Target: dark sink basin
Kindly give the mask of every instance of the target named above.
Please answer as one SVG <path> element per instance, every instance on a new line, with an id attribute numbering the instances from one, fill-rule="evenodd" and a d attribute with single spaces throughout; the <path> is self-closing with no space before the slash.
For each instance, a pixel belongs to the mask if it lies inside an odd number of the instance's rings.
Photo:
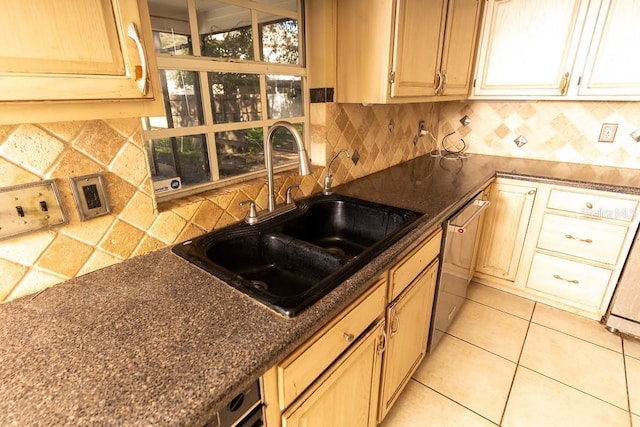
<path id="1" fill-rule="evenodd" d="M 252 226 L 240 223 L 215 231 L 173 247 L 173 252 L 220 278 L 230 285 L 286 316 L 291 318 L 336 287 L 404 234 L 420 215 L 415 212 L 338 195 L 326 196 L 317 195 L 298 201 L 296 210 Z"/>

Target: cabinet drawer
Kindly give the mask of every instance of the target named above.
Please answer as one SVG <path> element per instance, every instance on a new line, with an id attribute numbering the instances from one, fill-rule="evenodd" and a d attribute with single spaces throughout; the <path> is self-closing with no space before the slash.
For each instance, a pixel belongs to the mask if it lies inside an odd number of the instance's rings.
<path id="1" fill-rule="evenodd" d="M 386 284 L 384 280 L 379 280 L 366 294 L 351 305 L 352 309 L 347 308 L 331 322 L 278 365 L 278 380 L 281 385 L 280 408 L 283 409 L 290 405 L 314 380 L 360 336 L 375 319 L 381 317 L 384 312 L 386 304 Z"/>
<path id="2" fill-rule="evenodd" d="M 564 299 L 569 304 L 578 304 L 594 308 L 599 308 L 608 285 L 612 272 L 606 269 L 555 257 L 535 252 L 526 288 Z"/>
<path id="3" fill-rule="evenodd" d="M 551 192 L 548 203 L 548 208 L 577 213 L 594 217 L 627 221 L 631 221 L 634 217 L 637 206 L 637 201 L 584 193 L 578 193 L 553 189 Z"/>
<path id="4" fill-rule="evenodd" d="M 435 234 L 431 235 L 423 244 L 407 255 L 405 256 L 403 260 L 390 269 L 389 276 L 389 301 L 393 301 L 424 269 L 439 255 L 442 236 L 442 231 L 440 230 Z"/>
<path id="5" fill-rule="evenodd" d="M 617 263 L 620 251 L 627 233 L 628 227 L 602 222 L 568 217 L 546 213 L 544 218 L 538 241 L 537 247 L 548 250 L 613 265 Z"/>

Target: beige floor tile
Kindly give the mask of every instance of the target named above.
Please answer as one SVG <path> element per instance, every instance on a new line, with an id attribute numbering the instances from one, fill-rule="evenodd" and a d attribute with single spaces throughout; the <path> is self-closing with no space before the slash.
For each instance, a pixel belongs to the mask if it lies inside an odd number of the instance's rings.
<path id="1" fill-rule="evenodd" d="M 635 427 L 640 427 L 640 416 L 633 414 L 631 415 L 632 421 L 632 426 Z"/>
<path id="2" fill-rule="evenodd" d="M 453 427 L 466 426 L 489 427 L 495 425 L 475 413 L 412 379 L 402 393 L 380 427 L 419 427 L 426 426 Z"/>
<path id="3" fill-rule="evenodd" d="M 640 340 L 633 338 L 628 338 L 623 338 L 624 342 L 624 354 L 635 358 L 640 360 Z"/>
<path id="4" fill-rule="evenodd" d="M 460 310 L 456 318 L 449 328 L 449 334 L 515 362 L 519 359 L 522 348 L 529 324 L 526 320 L 473 301 L 467 300 Z"/>
<path id="5" fill-rule="evenodd" d="M 434 353 L 428 356 L 413 375 L 416 380 L 488 419 L 493 422 L 498 423 L 504 409 L 515 370 L 516 364 L 472 345 L 450 335 L 445 334 Z"/>
<path id="6" fill-rule="evenodd" d="M 597 321 L 587 318 L 542 304 L 538 303 L 535 308 L 532 320 L 532 322 L 557 330 L 618 352 L 622 352 L 622 342 L 620 337 L 606 330 L 604 326 Z"/>
<path id="7" fill-rule="evenodd" d="M 594 397 L 525 368 L 519 366 L 514 382 L 502 425 L 506 427 L 524 427 L 557 426 L 594 427 L 611 426 L 622 427 L 629 426 L 629 416 L 627 412 Z"/>
<path id="8" fill-rule="evenodd" d="M 631 412 L 639 416 L 640 416 L 640 360 L 633 358 L 627 356 L 625 359 L 627 376 L 628 392 L 630 407 Z"/>
<path id="9" fill-rule="evenodd" d="M 521 365 L 599 398 L 626 410 L 628 408 L 625 381 L 624 363 L 622 354 L 551 329 L 532 323 L 529 329 L 520 361 Z"/>
<path id="10" fill-rule="evenodd" d="M 477 302 L 528 320 L 530 320 L 535 305 L 534 301 L 497 289 L 474 282 L 470 283 L 467 293 L 467 298 Z"/>

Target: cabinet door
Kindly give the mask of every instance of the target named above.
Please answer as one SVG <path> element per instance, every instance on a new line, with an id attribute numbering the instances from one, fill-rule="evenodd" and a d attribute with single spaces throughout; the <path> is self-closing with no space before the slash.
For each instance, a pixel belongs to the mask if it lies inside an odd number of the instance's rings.
<path id="1" fill-rule="evenodd" d="M 532 186 L 507 184 L 503 183 L 493 183 L 489 191 L 489 200 L 491 204 L 485 212 L 484 223 L 479 248 L 476 271 L 507 280 L 514 281 L 523 249 L 524 241 L 532 210 L 536 192 L 536 188 Z"/>
<path id="2" fill-rule="evenodd" d="M 486 6 L 477 67 L 474 95 L 526 97 L 555 96 L 565 95 L 572 77 L 572 73 L 579 42 L 587 11 L 589 0 L 529 0 L 523 1 L 501 0 L 489 0 Z"/>
<path id="3" fill-rule="evenodd" d="M 388 340 L 387 349 L 384 355 L 380 407 L 380 422 L 384 418 L 426 353 L 428 336 L 434 298 L 438 266 L 438 262 L 434 261 L 397 300 L 388 307 L 387 314 L 387 334 Z"/>
<path id="4" fill-rule="evenodd" d="M 9 100 L 12 104 L 31 101 L 144 100 L 153 100 L 154 90 L 148 85 L 152 75 L 157 82 L 154 60 L 152 46 L 143 44 L 145 35 L 151 36 L 148 23 L 142 24 L 141 12 L 146 14 L 146 4 L 139 10 L 137 0 L 43 0 L 36 2 L 17 0 L 8 0 L 2 3 L 5 13 L 0 14 L 0 36 L 3 42 L 0 48 L 0 102 Z M 134 25 L 138 37 L 131 37 L 130 23 Z"/>
<path id="5" fill-rule="evenodd" d="M 283 414 L 282 423 L 284 427 L 323 426 L 358 426 L 367 427 L 376 425 L 376 408 L 378 399 L 381 361 L 381 353 L 384 345 L 383 338 L 384 321 L 381 321 L 332 366 L 316 383 Z"/>
<path id="6" fill-rule="evenodd" d="M 446 0 L 397 0 L 393 66 L 392 70 L 393 74 L 391 89 L 391 97 L 401 97 L 434 96 L 438 79 L 436 74 L 439 69 L 443 42 L 446 11 Z"/>
<path id="7" fill-rule="evenodd" d="M 608 95 L 608 97 L 619 96 L 623 97 L 640 95 L 640 57 L 637 52 L 640 41 L 640 33 L 637 28 L 640 17 L 640 3 L 636 0 L 604 0 L 601 6 L 593 38 L 591 42 L 584 72 L 578 90 L 578 95 Z"/>
<path id="8" fill-rule="evenodd" d="M 476 43 L 476 36 L 479 28 L 480 0 L 449 0 L 448 5 L 445 37 L 442 58 L 442 63 L 440 68 L 443 78 L 441 95 L 467 95 L 470 89 L 471 75 Z"/>

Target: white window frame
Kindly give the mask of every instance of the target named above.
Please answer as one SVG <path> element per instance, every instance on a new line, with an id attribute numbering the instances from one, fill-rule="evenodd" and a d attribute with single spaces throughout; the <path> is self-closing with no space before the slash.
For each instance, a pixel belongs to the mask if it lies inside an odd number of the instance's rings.
<path id="1" fill-rule="evenodd" d="M 307 83 L 307 74 L 305 52 L 304 0 L 297 0 L 297 12 L 249 0 L 217 0 L 217 1 L 251 9 L 252 33 L 257 40 L 258 33 L 258 12 L 264 12 L 287 18 L 296 19 L 298 23 L 298 40 L 300 65 L 271 63 L 255 60 L 231 60 L 224 58 L 215 58 L 202 56 L 198 37 L 192 37 L 192 55 L 187 56 L 156 53 L 158 70 L 180 70 L 197 72 L 201 90 L 202 113 L 204 120 L 204 125 L 161 129 L 148 129 L 143 118 L 143 131 L 145 142 L 153 139 L 197 135 L 205 135 L 207 146 L 211 177 L 211 181 L 190 186 L 186 188 L 166 193 L 155 194 L 156 201 L 160 202 L 185 197 L 206 191 L 250 180 L 267 175 L 265 169 L 260 170 L 222 179 L 219 176 L 215 139 L 215 133 L 233 130 L 238 130 L 262 127 L 264 136 L 270 126 L 281 119 L 268 119 L 266 75 L 289 75 L 301 78 L 303 93 L 303 116 L 283 119 L 294 124 L 302 124 L 305 130 L 303 136 L 305 145 L 309 150 L 309 89 Z M 258 74 L 260 83 L 261 110 L 263 114 L 263 120 L 215 124 L 208 79 L 208 72 L 220 72 Z M 186 2 L 189 13 L 189 26 L 192 34 L 198 35 L 196 12 L 196 0 L 181 0 Z M 294 161 L 274 167 L 276 172 L 297 169 L 297 162 Z M 260 58 L 259 43 L 254 41 L 254 58 Z"/>

